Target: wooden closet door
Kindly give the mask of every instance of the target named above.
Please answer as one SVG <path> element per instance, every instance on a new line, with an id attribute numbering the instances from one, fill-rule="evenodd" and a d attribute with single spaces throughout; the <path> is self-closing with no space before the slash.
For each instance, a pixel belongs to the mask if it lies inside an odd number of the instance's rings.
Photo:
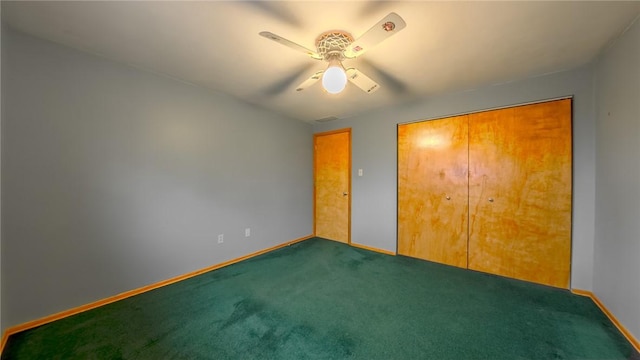
<path id="1" fill-rule="evenodd" d="M 402 125 L 398 129 L 398 253 L 404 255 L 461 267 L 467 268 L 468 216 L 468 121 L 467 115 L 449 118 Z"/>
<path id="2" fill-rule="evenodd" d="M 343 129 L 314 135 L 314 231 L 316 236 L 345 243 L 350 243 L 350 211 L 351 157 L 351 129 Z"/>
<path id="3" fill-rule="evenodd" d="M 469 116 L 469 204 L 470 208 L 469 231 L 469 268 L 481 271 L 568 289 L 570 276 L 572 159 L 571 148 L 571 99 L 562 100 L 474 114 Z"/>

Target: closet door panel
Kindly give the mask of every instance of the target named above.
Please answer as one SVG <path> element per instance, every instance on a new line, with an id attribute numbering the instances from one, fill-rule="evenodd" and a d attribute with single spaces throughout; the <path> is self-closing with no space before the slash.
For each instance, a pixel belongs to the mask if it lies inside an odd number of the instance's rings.
<path id="1" fill-rule="evenodd" d="M 467 267 L 468 219 L 468 116 L 455 117 L 398 126 L 398 253 L 404 255 L 465 268 Z"/>
<path id="2" fill-rule="evenodd" d="M 472 114 L 469 118 L 469 204 L 470 208 L 469 231 L 469 268 L 481 271 L 563 288 L 569 287 L 571 235 L 571 99 Z"/>

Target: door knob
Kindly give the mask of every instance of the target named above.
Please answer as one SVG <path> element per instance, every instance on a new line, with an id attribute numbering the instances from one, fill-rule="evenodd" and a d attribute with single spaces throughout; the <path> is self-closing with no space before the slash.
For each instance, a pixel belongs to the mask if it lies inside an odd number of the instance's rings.
<path id="1" fill-rule="evenodd" d="M 447 199 L 445 200 L 449 200 L 452 198 L 448 195 L 447 194 L 445 198 Z"/>
<path id="2" fill-rule="evenodd" d="M 346 196 L 349 194 L 347 192 L 342 192 L 344 193 L 341 195 Z"/>
<path id="3" fill-rule="evenodd" d="M 489 203 L 490 202 L 494 202 L 494 199 L 492 198 L 488 198 Z"/>

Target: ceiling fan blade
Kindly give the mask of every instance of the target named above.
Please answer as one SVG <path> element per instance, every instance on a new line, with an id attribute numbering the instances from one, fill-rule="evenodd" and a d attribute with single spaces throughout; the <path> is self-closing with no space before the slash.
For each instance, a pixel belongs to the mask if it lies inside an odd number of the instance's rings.
<path id="1" fill-rule="evenodd" d="M 287 75 L 283 77 L 279 80 L 262 89 L 256 94 L 257 98 L 270 98 L 275 97 L 287 92 L 290 92 L 293 87 L 303 77 L 312 69 L 315 64 L 308 63 L 290 70 Z"/>
<path id="2" fill-rule="evenodd" d="M 393 93 L 397 95 L 402 95 L 408 93 L 409 89 L 406 83 L 401 79 L 377 65 L 370 60 L 362 58 L 358 60 L 365 70 L 373 75 L 384 87 L 384 88 L 389 90 Z"/>
<path id="3" fill-rule="evenodd" d="M 296 91 L 302 91 L 308 88 L 314 84 L 321 78 L 323 73 L 324 73 L 324 69 L 319 71 L 315 72 L 312 76 L 307 79 L 297 87 L 296 86 Z"/>
<path id="4" fill-rule="evenodd" d="M 361 36 L 348 46 L 345 52 L 345 56 L 349 58 L 354 58 L 361 55 L 368 50 L 406 27 L 405 21 L 397 14 L 392 12 L 386 16 Z"/>
<path id="5" fill-rule="evenodd" d="M 356 86 L 365 92 L 370 94 L 377 91 L 379 89 L 379 85 L 374 81 L 370 78 L 358 70 L 354 68 L 350 68 L 346 70 L 347 79 Z"/>
<path id="6" fill-rule="evenodd" d="M 280 36 L 267 31 L 259 32 L 259 35 L 279 43 L 297 51 L 302 52 L 314 59 L 320 60 L 323 58 L 319 54 L 303 46 L 293 42 Z"/>

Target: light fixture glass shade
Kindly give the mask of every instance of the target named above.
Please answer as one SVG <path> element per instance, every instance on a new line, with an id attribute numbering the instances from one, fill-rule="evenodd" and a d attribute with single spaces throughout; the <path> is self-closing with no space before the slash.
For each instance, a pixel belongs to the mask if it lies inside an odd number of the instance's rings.
<path id="1" fill-rule="evenodd" d="M 336 62 L 337 63 L 331 63 L 327 69 L 324 73 L 322 77 L 322 85 L 325 90 L 331 94 L 337 94 L 343 91 L 346 85 L 347 81 L 347 77 L 345 72 L 340 63 Z"/>

